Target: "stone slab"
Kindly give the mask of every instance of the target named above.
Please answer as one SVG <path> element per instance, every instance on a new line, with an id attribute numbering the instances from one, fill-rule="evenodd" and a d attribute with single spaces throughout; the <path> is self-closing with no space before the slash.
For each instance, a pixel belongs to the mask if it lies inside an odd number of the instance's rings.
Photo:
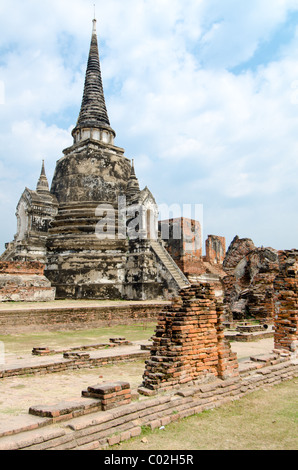
<path id="1" fill-rule="evenodd" d="M 29 414 L 36 416 L 43 417 L 53 418 L 65 415 L 68 415 L 75 412 L 79 410 L 83 411 L 92 408 L 97 409 L 101 407 L 101 406 L 98 400 L 88 399 L 84 399 L 82 400 L 65 402 L 61 402 L 53 405 L 39 405 L 33 406 L 29 408 Z"/>
<path id="2" fill-rule="evenodd" d="M 48 425 L 53 421 L 51 419 L 43 418 L 27 414 L 25 415 L 11 416 L 5 421 L 0 422 L 0 438 L 16 434 L 27 431 L 31 431 L 42 427 Z"/>
<path id="3" fill-rule="evenodd" d="M 23 432 L 15 436 L 8 436 L 1 439 L 0 446 L 0 450 L 13 450 L 24 449 L 31 446 L 39 444 L 51 440 L 56 439 L 66 434 L 66 430 L 59 428 L 48 428 L 40 429 L 30 432 Z"/>

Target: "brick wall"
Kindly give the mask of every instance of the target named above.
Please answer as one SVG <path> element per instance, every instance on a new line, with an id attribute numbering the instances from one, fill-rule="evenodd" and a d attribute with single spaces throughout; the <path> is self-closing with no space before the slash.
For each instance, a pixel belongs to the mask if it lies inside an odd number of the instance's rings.
<path id="1" fill-rule="evenodd" d="M 274 283 L 275 294 L 276 296 L 275 300 L 276 312 L 274 342 L 276 349 L 283 349 L 292 353 L 296 353 L 298 350 L 298 250 L 289 250 L 285 251 L 279 252 L 280 269 Z"/>
<path id="2" fill-rule="evenodd" d="M 87 390 L 82 392 L 82 396 L 90 398 L 95 398 L 101 401 L 101 407 L 103 411 L 109 410 L 114 408 L 128 404 L 131 402 L 131 391 L 129 382 L 118 381 L 113 383 L 102 383 L 98 385 L 93 386 L 89 386 Z"/>
<path id="3" fill-rule="evenodd" d="M 9 308 L 6 310 L 0 309 L 0 321 L 2 334 L 8 334 L 22 332 L 44 331 L 70 330 L 92 328 L 121 324 L 144 323 L 156 320 L 159 313 L 168 302 L 157 302 L 155 303 L 140 303 L 136 302 L 127 304 L 123 302 L 112 305 L 85 306 L 63 307 L 38 307 L 33 304 L 30 309 L 20 308 Z"/>
<path id="4" fill-rule="evenodd" d="M 0 301 L 33 301 L 51 301 L 55 299 L 55 290 L 49 281 L 44 275 L 44 265 L 38 262 L 0 262 Z"/>
<path id="5" fill-rule="evenodd" d="M 232 353 L 229 344 L 224 337 L 223 324 L 224 316 L 223 305 L 219 298 L 216 298 L 213 288 L 210 284 L 199 284 L 180 291 L 180 297 L 175 300 L 172 305 L 159 315 L 158 322 L 153 340 L 150 359 L 146 363 L 146 367 L 143 378 L 143 383 L 139 391 L 144 394 L 161 389 L 167 389 L 183 384 L 218 377 L 225 379 L 229 377 L 234 377 L 238 375 L 238 366 L 236 354 Z"/>
<path id="6" fill-rule="evenodd" d="M 30 274 L 43 275 L 45 266 L 42 264 L 38 262 L 15 262 L 4 261 L 0 262 L 0 273 L 7 274 L 15 274 L 22 275 L 20 274 L 28 275 Z"/>
<path id="7" fill-rule="evenodd" d="M 201 226 L 199 222 L 194 220 L 182 217 L 159 222 L 159 229 L 161 232 L 161 236 L 165 241 L 167 250 L 178 266 L 185 274 L 203 272 L 205 271 L 202 261 L 202 239 Z"/>
<path id="8" fill-rule="evenodd" d="M 222 264 L 225 258 L 226 252 L 226 242 L 224 237 L 217 236 L 213 235 L 209 235 L 206 241 L 206 261 L 209 262 L 213 264 Z"/>

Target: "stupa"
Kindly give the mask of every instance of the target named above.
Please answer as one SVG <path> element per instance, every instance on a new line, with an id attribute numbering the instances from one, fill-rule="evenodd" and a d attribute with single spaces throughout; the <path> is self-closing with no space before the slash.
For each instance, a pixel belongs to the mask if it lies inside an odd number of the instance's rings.
<path id="1" fill-rule="evenodd" d="M 133 162 L 125 156 L 125 150 L 115 145 L 116 133 L 111 126 L 105 101 L 100 63 L 95 19 L 94 19 L 82 101 L 76 125 L 72 132 L 73 145 L 63 151 L 63 156 L 57 162 L 50 190 L 46 177 L 44 163 L 36 191 L 25 190 L 17 209 L 18 230 L 13 242 L 8 243 L 1 260 L 19 261 L 38 260 L 45 264 L 45 275 L 56 289 L 56 298 L 115 299 L 149 299 L 170 297 L 190 283 L 165 249 L 158 235 L 158 206 L 149 188 L 140 189 Z M 37 209 L 39 216 L 38 224 L 34 213 Z"/>

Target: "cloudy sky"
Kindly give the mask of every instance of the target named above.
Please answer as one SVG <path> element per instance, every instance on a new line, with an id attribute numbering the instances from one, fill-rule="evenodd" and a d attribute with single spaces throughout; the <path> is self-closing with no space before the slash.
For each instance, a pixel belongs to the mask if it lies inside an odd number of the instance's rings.
<path id="1" fill-rule="evenodd" d="M 128 158 L 134 158 L 136 171 L 142 187 L 147 185 L 159 204 L 193 205 L 202 204 L 204 209 L 204 238 L 209 234 L 225 236 L 228 245 L 235 236 L 252 238 L 255 244 L 281 249 L 298 248 L 298 0 L 122 0 L 0 0 L 0 251 L 4 250 L 4 243 L 12 240 L 16 231 L 15 207 L 25 187 L 35 189 L 40 172 L 41 162 L 45 158 L 47 175 L 51 182 L 56 162 L 65 148 L 72 144 L 71 131 L 75 125 L 80 107 L 92 28 L 93 6 L 95 2 L 104 90 L 111 124 L 117 134 L 116 145 L 123 147 Z"/>

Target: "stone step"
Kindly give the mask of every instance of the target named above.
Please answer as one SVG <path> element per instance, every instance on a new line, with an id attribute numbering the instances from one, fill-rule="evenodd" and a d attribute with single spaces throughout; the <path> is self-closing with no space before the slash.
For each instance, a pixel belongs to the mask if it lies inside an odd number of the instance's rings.
<path id="1" fill-rule="evenodd" d="M 36 416 L 43 417 L 52 418 L 56 418 L 64 416 L 71 416 L 73 417 L 77 415 L 84 414 L 88 412 L 101 410 L 101 402 L 98 400 L 89 398 L 87 399 L 81 399 L 76 401 L 62 402 L 58 403 L 54 405 L 38 405 L 30 407 L 29 414 Z"/>
<path id="2" fill-rule="evenodd" d="M 163 264 L 176 282 L 179 288 L 183 288 L 189 285 L 189 281 L 177 265 L 163 246 L 157 241 L 151 241 L 151 245 L 153 249 Z"/>
<path id="3" fill-rule="evenodd" d="M 164 247 L 157 241 L 151 241 L 151 245 L 153 249 L 160 259 L 169 270 L 176 274 L 177 278 L 182 280 L 184 284 L 188 284 L 188 280 L 187 279 L 182 272 L 175 262 L 171 257 Z"/>
<path id="4" fill-rule="evenodd" d="M 24 432 L 17 435 L 9 436 L 2 439 L 0 445 L 0 450 L 10 450 L 29 449 L 30 447 L 44 444 L 48 443 L 52 441 L 52 443 L 66 435 L 66 430 L 59 428 L 54 428 L 47 427 L 45 428 L 30 432 Z"/>

